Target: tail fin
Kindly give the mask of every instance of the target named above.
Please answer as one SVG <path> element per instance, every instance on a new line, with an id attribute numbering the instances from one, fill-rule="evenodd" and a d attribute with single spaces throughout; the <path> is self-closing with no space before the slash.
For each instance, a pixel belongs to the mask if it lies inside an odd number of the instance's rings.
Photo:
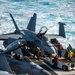
<path id="1" fill-rule="evenodd" d="M 20 33 L 20 31 L 13 17 L 11 13 L 10 12 L 10 17 L 11 17 L 16 29 L 15 32 L 16 33 Z"/>
<path id="2" fill-rule="evenodd" d="M 0 53 L 0 70 L 7 71 L 7 72 L 12 73 L 12 71 L 6 58 L 5 55 Z"/>
<path id="3" fill-rule="evenodd" d="M 28 30 L 33 31 L 35 32 L 36 22 L 36 12 L 35 14 L 34 12 L 33 17 L 32 16 L 27 27 Z"/>
<path id="4" fill-rule="evenodd" d="M 62 37 L 66 38 L 65 33 L 64 25 L 67 25 L 65 23 L 59 22 L 59 36 L 64 36 Z"/>

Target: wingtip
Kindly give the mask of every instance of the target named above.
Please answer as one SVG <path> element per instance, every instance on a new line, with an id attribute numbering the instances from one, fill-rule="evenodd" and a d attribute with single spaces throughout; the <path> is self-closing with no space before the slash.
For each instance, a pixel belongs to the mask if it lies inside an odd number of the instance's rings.
<path id="1" fill-rule="evenodd" d="M 66 25 L 66 24 L 62 22 L 58 22 L 58 24 L 62 25 Z"/>
<path id="2" fill-rule="evenodd" d="M 13 16 L 11 15 L 13 14 L 9 13 L 10 16 Z"/>
<path id="3" fill-rule="evenodd" d="M 14 19 L 12 14 L 10 13 L 9 12 L 10 17 L 11 17 L 15 27 L 16 28 L 15 33 L 18 34 L 16 33 L 21 33 L 17 25 L 15 20 Z"/>
<path id="4" fill-rule="evenodd" d="M 35 13 L 34 12 L 33 17 L 38 15 Z"/>

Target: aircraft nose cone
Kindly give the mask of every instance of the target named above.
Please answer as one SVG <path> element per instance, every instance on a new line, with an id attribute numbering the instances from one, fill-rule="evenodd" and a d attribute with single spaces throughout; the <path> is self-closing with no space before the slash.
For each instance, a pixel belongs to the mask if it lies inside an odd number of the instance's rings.
<path id="1" fill-rule="evenodd" d="M 55 47 L 51 47 L 52 51 L 51 49 L 52 53 L 56 53 L 56 52 L 54 48 Z"/>
<path id="2" fill-rule="evenodd" d="M 49 52 L 50 53 L 56 53 L 55 49 L 53 48 L 55 47 L 45 47 L 45 51 Z"/>

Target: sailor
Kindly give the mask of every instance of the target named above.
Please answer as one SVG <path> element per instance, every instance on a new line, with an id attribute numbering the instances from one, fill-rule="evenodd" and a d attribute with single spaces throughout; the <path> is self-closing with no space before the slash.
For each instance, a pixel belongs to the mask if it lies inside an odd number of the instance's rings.
<path id="1" fill-rule="evenodd" d="M 72 51 L 73 49 L 70 43 L 68 47 L 66 48 L 69 49 Z"/>
<path id="2" fill-rule="evenodd" d="M 66 50 L 64 57 L 67 59 L 68 59 L 68 51 Z"/>
<path id="3" fill-rule="evenodd" d="M 54 68 L 57 68 L 58 59 L 58 55 L 56 55 L 53 60 L 53 64 Z"/>
<path id="4" fill-rule="evenodd" d="M 68 59 L 68 55 L 70 52 L 71 51 L 69 47 L 67 47 L 67 49 L 65 53 L 65 58 Z"/>
<path id="5" fill-rule="evenodd" d="M 71 50 L 70 53 L 68 55 L 69 60 L 72 61 L 72 59 L 74 55 L 74 54 Z"/>
<path id="6" fill-rule="evenodd" d="M 61 46 L 63 45 L 59 43 L 58 46 L 58 48 L 64 48 Z"/>
<path id="7" fill-rule="evenodd" d="M 40 48 L 38 46 L 36 50 L 35 51 L 34 56 L 35 58 L 35 54 L 38 58 L 39 59 L 40 52 Z"/>
<path id="8" fill-rule="evenodd" d="M 58 56 L 61 57 L 62 55 L 62 50 L 60 46 L 58 49 Z"/>
<path id="9" fill-rule="evenodd" d="M 12 52 L 8 52 L 12 55 L 9 57 L 14 58 L 14 54 L 15 55 L 13 51 L 10 51 Z"/>
<path id="10" fill-rule="evenodd" d="M 21 60 L 21 59 L 20 56 L 21 58 L 20 54 L 17 54 L 17 52 L 14 56 L 15 59 L 17 60 Z"/>

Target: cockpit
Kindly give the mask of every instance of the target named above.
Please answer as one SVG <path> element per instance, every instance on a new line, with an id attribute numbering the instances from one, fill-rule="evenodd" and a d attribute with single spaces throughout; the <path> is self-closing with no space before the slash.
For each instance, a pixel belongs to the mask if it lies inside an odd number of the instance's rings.
<path id="1" fill-rule="evenodd" d="M 38 34 L 46 35 L 44 34 L 47 32 L 48 28 L 44 26 L 42 27 L 41 28 Z"/>
<path id="2" fill-rule="evenodd" d="M 23 39 L 19 39 L 21 40 L 17 40 L 7 46 L 5 51 L 3 52 L 6 52 L 11 51 L 23 46 L 24 45 L 26 45 L 26 41 Z"/>
<path id="3" fill-rule="evenodd" d="M 43 38 L 48 39 L 44 36 L 48 30 L 48 28 L 44 26 L 43 26 L 40 30 L 38 34 L 36 35 L 40 38 Z"/>

